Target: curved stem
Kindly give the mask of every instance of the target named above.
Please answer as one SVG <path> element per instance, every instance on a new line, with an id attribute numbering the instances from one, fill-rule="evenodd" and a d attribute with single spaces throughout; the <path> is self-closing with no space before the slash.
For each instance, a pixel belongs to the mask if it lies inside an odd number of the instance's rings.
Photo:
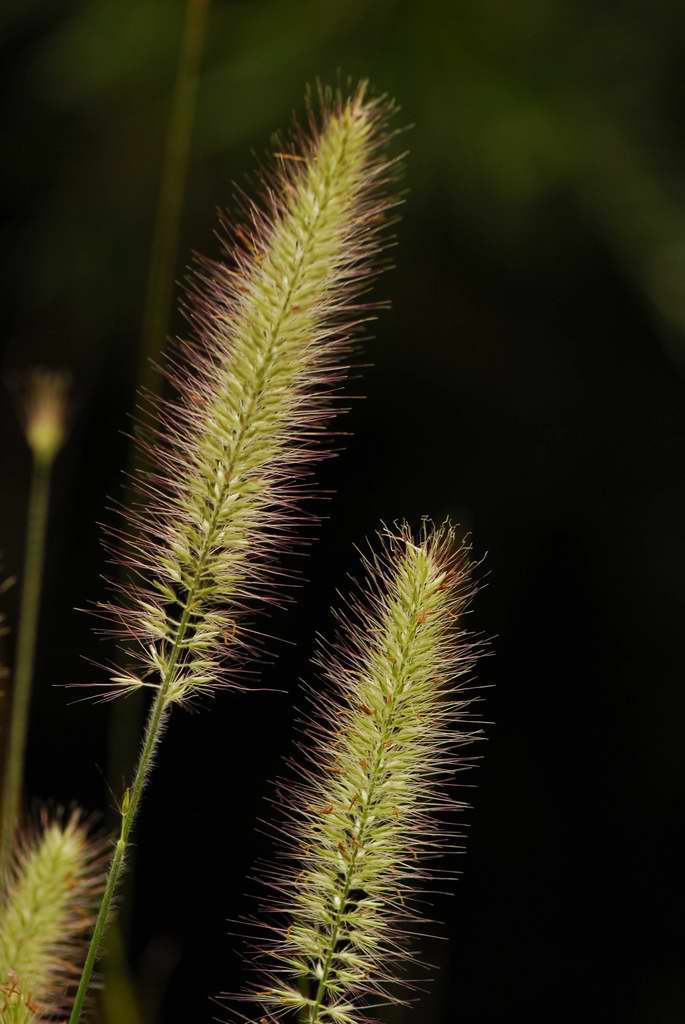
<path id="1" fill-rule="evenodd" d="M 20 809 L 29 711 L 35 658 L 35 652 L 45 553 L 45 545 L 50 491 L 51 461 L 34 457 L 28 512 L 20 611 L 9 736 L 3 791 L 0 842 L 0 873 L 4 870 L 9 856 Z"/>
<path id="2" fill-rule="evenodd" d="M 170 655 L 154 701 L 148 714 L 142 746 L 131 785 L 125 792 L 121 810 L 121 827 L 108 872 L 105 888 L 92 934 L 69 1021 L 69 1024 L 77 1024 L 81 1015 L 98 953 L 107 927 L 110 908 L 123 866 L 129 838 L 139 807 L 155 748 L 160 738 L 169 710 L 166 698 L 177 668 L 179 657 L 191 620 L 194 603 L 204 568 L 205 559 L 213 541 L 221 502 L 217 501 L 216 507 L 197 566 L 192 586 L 189 590 L 185 609 L 181 618 Z"/>

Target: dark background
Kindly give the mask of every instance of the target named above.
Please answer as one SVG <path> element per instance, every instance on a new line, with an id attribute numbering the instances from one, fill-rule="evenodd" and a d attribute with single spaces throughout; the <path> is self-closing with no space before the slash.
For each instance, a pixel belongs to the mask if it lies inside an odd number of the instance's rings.
<path id="1" fill-rule="evenodd" d="M 487 583 L 476 602 L 472 625 L 497 639 L 480 672 L 490 726 L 467 816 L 469 837 L 458 889 L 434 909 L 449 943 L 428 942 L 425 956 L 441 966 L 436 980 L 414 1010 L 388 1012 L 386 1020 L 432 1024 L 515 1020 L 677 1022 L 684 1013 L 682 872 L 683 788 L 682 580 L 685 576 L 683 449 L 685 426 L 685 142 L 683 137 L 685 14 L 678 2 L 519 0 L 284 2 L 214 0 L 204 63 L 179 248 L 178 277 L 195 249 L 216 256 L 215 209 L 230 206 L 232 189 L 302 102 L 305 82 L 349 72 L 398 97 L 412 150 L 395 270 L 379 283 L 378 294 L 393 301 L 366 347 L 370 366 L 351 390 L 364 394 L 344 423 L 353 435 L 319 477 L 337 493 L 310 559 L 298 608 L 274 618 L 272 631 L 290 641 L 262 678 L 290 695 L 223 695 L 199 715 L 175 714 L 139 823 L 130 955 L 145 1024 L 210 1020 L 209 995 L 240 987 L 240 963 L 226 921 L 250 912 L 247 876 L 269 844 L 254 828 L 288 744 L 298 676 L 308 674 L 312 632 L 329 626 L 327 608 L 355 557 L 352 549 L 384 519 L 452 516 L 472 531 L 476 553 L 486 555 Z M 112 802 L 104 783 L 110 705 L 74 704 L 60 684 L 98 677 L 82 656 L 104 660 L 111 651 L 93 637 L 88 617 L 72 611 L 104 596 L 99 523 L 121 491 L 155 204 L 184 4 L 175 0 L 2 0 L 0 335 L 4 373 L 39 365 L 68 368 L 73 376 L 73 430 L 56 470 L 28 765 L 29 796 L 103 808 Z M 11 400 L 0 403 L 0 538 L 6 573 L 20 573 L 30 460 Z M 3 600 L 12 625 L 16 615 L 16 590 Z M 106 1024 L 135 1024 L 122 1010 Z"/>

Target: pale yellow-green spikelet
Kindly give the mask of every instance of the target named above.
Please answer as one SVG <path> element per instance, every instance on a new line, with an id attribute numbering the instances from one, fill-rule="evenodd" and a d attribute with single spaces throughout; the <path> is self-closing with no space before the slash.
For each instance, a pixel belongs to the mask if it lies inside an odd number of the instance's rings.
<path id="1" fill-rule="evenodd" d="M 76 812 L 64 820 L 51 820 L 44 814 L 39 828 L 32 834 L 20 839 L 8 877 L 3 880 L 3 893 L 0 908 L 0 1024 L 24 1024 L 58 1018 L 67 1009 L 84 953 L 83 938 L 93 919 L 92 915 L 102 882 L 102 844 L 92 840 Z"/>
<path id="2" fill-rule="evenodd" d="M 369 98 L 363 85 L 347 97 L 322 91 L 317 109 L 289 146 L 279 146 L 262 205 L 247 203 L 247 220 L 226 243 L 227 263 L 204 265 L 195 284 L 192 311 L 197 340 L 185 346 L 169 375 L 180 398 L 161 404 L 148 454 L 155 468 L 139 482 L 146 498 L 130 515 L 133 528 L 116 537 L 118 553 L 135 578 L 123 607 L 106 606 L 120 628 L 136 666 L 114 675 L 107 696 L 145 686 L 162 689 L 166 705 L 182 701 L 238 679 L 253 643 L 242 644 L 241 622 L 246 603 L 282 601 L 283 573 L 276 564 L 279 551 L 302 543 L 303 499 L 309 495 L 307 463 L 321 455 L 338 388 L 346 373 L 346 356 L 368 312 L 361 298 L 378 266 L 387 211 L 398 201 L 387 189 L 398 163 L 384 155 L 390 106 L 384 99 Z"/>
<path id="3" fill-rule="evenodd" d="M 290 778 L 280 786 L 275 805 L 286 807 L 286 820 L 277 827 L 292 858 L 291 871 L 281 863 L 263 877 L 271 893 L 262 910 L 267 933 L 255 963 L 260 981 L 246 998 L 258 1004 L 269 1022 L 283 1017 L 304 1024 L 361 1024 L 378 1003 L 399 1001 L 392 983 L 403 981 L 402 965 L 413 958 L 417 932 L 425 918 L 425 904 L 418 914 L 416 898 L 424 900 L 432 878 L 443 877 L 427 867 L 455 833 L 440 820 L 444 811 L 460 806 L 446 793 L 462 760 L 455 749 L 475 733 L 462 731 L 469 701 L 463 693 L 464 677 L 472 669 L 479 646 L 465 630 L 462 617 L 473 590 L 467 547 L 455 545 L 454 531 L 448 526 L 436 530 L 427 526 L 415 537 L 405 526 L 386 538 L 381 552 L 366 560 L 366 575 L 359 594 L 341 617 L 341 640 L 321 648 L 318 660 L 328 684 L 309 691 L 309 708 L 298 744 L 302 755 Z"/>
<path id="4" fill-rule="evenodd" d="M 69 383 L 68 376 L 64 372 L 43 370 L 38 369 L 32 372 L 29 378 L 24 403 L 24 425 L 26 440 L 37 463 L 50 466 L 64 444 L 67 428 L 68 387 Z"/>

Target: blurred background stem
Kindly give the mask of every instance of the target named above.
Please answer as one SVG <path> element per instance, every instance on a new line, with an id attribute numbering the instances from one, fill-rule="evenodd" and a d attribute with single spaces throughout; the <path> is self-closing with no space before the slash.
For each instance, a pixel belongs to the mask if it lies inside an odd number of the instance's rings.
<path id="1" fill-rule="evenodd" d="M 180 219 L 186 183 L 197 92 L 210 0 L 188 0 L 169 126 L 167 135 L 151 256 L 142 330 L 138 382 L 140 388 L 157 391 L 159 378 L 154 366 L 163 352 L 172 308 L 173 282 L 177 258 Z"/>
<path id="2" fill-rule="evenodd" d="M 5 763 L 0 837 L 0 874 L 5 870 L 12 847 L 12 842 L 20 811 L 29 711 L 34 665 L 44 563 L 52 461 L 34 454 L 28 512 L 15 665 L 8 744 Z"/>

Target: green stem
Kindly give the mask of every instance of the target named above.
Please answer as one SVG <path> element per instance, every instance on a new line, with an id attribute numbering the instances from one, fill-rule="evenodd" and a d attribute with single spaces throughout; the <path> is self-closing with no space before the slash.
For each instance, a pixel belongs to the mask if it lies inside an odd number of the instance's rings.
<path id="1" fill-rule="evenodd" d="M 28 719 L 35 658 L 35 653 L 44 562 L 52 461 L 34 457 L 28 513 L 20 612 L 8 746 L 3 791 L 0 842 L 0 871 L 4 871 L 10 854 L 21 803 Z"/>
<path id="2" fill-rule="evenodd" d="M 99 908 L 97 917 L 70 1017 L 70 1024 L 75 1024 L 80 1018 L 97 956 L 107 925 L 111 904 L 124 862 L 128 836 L 133 825 L 154 748 L 159 737 L 165 709 L 161 698 L 162 690 L 160 689 L 148 719 L 144 745 L 139 759 L 131 789 L 126 792 L 130 795 L 126 811 L 122 812 L 120 834 L 115 846 L 107 877 L 106 886 Z"/>
<path id="3" fill-rule="evenodd" d="M 110 908 L 124 863 L 129 836 L 135 820 L 155 749 L 161 735 L 169 709 L 166 703 L 166 696 L 174 678 L 183 644 L 192 617 L 197 590 L 201 580 L 206 558 L 213 542 L 221 502 L 219 498 L 199 557 L 193 582 L 189 590 L 185 608 L 159 688 L 148 715 L 143 743 L 131 786 L 126 790 L 122 806 L 120 832 L 109 867 L 106 883 L 71 1014 L 68 1024 L 77 1024 L 81 1015 L 98 953 L 107 927 Z"/>

